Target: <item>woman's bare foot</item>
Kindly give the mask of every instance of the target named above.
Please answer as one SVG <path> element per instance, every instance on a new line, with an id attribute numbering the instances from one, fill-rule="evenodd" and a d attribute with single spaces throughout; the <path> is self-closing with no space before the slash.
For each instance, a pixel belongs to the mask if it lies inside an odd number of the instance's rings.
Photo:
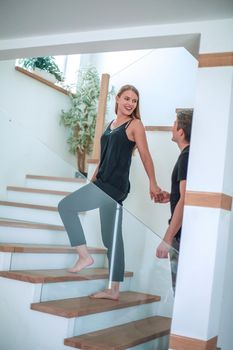
<path id="1" fill-rule="evenodd" d="M 106 289 L 100 292 L 98 292 L 94 294 L 90 295 L 90 298 L 100 299 L 104 299 L 117 300 L 119 299 L 119 291 L 115 291 L 112 289 Z"/>
<path id="2" fill-rule="evenodd" d="M 90 256 L 84 258 L 83 257 L 79 257 L 79 259 L 78 259 L 73 267 L 68 269 L 67 271 L 73 273 L 77 273 L 84 269 L 85 268 L 92 265 L 94 262 L 93 258 Z"/>

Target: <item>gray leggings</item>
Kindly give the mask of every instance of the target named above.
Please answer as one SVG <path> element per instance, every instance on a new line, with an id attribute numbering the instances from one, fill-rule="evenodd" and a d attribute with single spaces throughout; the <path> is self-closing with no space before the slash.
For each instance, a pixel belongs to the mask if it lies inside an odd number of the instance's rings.
<path id="1" fill-rule="evenodd" d="M 122 235 L 122 205 L 119 206 L 119 219 L 117 224 L 115 252 L 112 251 L 114 227 L 116 214 L 117 204 L 110 196 L 111 188 L 109 189 L 109 185 L 106 186 L 106 191 L 104 192 L 104 184 L 101 185 L 101 189 L 92 183 L 90 183 L 67 196 L 58 203 L 58 210 L 70 240 L 71 246 L 78 246 L 86 244 L 86 241 L 83 229 L 78 214 L 79 212 L 91 210 L 99 208 L 101 227 L 101 231 L 103 243 L 107 250 L 107 255 L 109 263 L 109 269 L 111 272 L 112 281 L 116 281 L 119 282 L 124 280 L 124 249 Z M 121 204 L 126 197 L 116 198 L 115 193 L 114 194 L 115 199 Z"/>

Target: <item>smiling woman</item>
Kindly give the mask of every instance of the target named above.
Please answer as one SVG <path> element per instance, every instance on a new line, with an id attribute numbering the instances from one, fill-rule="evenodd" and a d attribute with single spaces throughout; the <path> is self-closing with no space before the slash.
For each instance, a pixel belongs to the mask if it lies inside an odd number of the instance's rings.
<path id="1" fill-rule="evenodd" d="M 109 265 L 109 288 L 101 292 L 95 293 L 92 298 L 103 298 L 115 300 L 119 299 L 119 293 L 120 283 L 124 278 L 124 248 L 122 236 L 122 206 L 123 202 L 127 197 L 130 190 L 129 174 L 131 163 L 132 153 L 135 147 L 137 147 L 144 167 L 149 179 L 149 191 L 150 198 L 154 201 L 158 201 L 161 194 L 161 190 L 157 184 L 152 159 L 149 151 L 144 127 L 141 121 L 139 106 L 139 92 L 133 85 L 126 85 L 121 87 L 116 97 L 115 108 L 116 118 L 108 125 L 101 138 L 101 146 L 100 161 L 93 175 L 91 183 L 74 192 L 63 199 L 58 206 L 58 210 L 69 237 L 71 245 L 75 247 L 79 257 L 74 265 L 68 272 L 76 273 L 93 264 L 93 260 L 88 251 L 85 237 L 78 213 L 85 211 L 92 210 L 96 208 L 100 208 L 101 231 L 103 242 L 107 250 Z"/>

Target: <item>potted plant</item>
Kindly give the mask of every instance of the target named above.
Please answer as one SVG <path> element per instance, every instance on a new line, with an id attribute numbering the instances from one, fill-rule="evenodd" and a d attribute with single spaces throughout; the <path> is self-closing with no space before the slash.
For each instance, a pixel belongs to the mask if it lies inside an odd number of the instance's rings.
<path id="1" fill-rule="evenodd" d="M 96 67 L 90 66 L 89 67 L 78 70 L 77 85 L 76 93 L 70 94 L 71 108 L 67 111 L 62 110 L 60 121 L 60 123 L 69 129 L 69 135 L 67 142 L 69 145 L 69 150 L 71 153 L 76 155 L 78 171 L 85 175 L 86 175 L 86 162 L 87 156 L 92 151 L 95 131 L 97 109 L 100 90 L 100 80 Z M 109 97 L 114 94 L 114 89 L 112 89 L 107 96 Z"/>
<path id="2" fill-rule="evenodd" d="M 55 61 L 55 58 L 52 56 L 47 56 L 43 57 L 39 57 L 25 58 L 19 60 L 19 64 L 24 68 L 28 70 L 33 71 L 36 73 L 41 72 L 45 72 L 50 73 L 55 79 L 54 83 L 55 82 L 57 81 L 61 82 L 65 80 L 64 79 L 63 75 Z M 49 80 L 47 77 L 45 78 Z"/>

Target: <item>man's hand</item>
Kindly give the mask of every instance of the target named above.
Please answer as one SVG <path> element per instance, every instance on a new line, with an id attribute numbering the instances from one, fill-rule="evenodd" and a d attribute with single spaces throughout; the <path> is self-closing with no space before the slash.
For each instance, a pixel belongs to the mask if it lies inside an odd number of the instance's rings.
<path id="1" fill-rule="evenodd" d="M 156 191 L 154 188 L 150 187 L 150 195 L 152 200 L 156 203 L 166 203 L 170 202 L 170 193 L 169 193 L 166 191 L 161 190 L 159 187 L 156 187 Z"/>
<path id="2" fill-rule="evenodd" d="M 166 203 L 170 202 L 170 193 L 169 193 L 166 191 L 162 191 L 160 197 L 159 203 Z"/>
<path id="3" fill-rule="evenodd" d="M 168 254 L 171 247 L 166 242 L 162 241 L 159 245 L 156 250 L 156 256 L 159 258 L 168 258 Z"/>

